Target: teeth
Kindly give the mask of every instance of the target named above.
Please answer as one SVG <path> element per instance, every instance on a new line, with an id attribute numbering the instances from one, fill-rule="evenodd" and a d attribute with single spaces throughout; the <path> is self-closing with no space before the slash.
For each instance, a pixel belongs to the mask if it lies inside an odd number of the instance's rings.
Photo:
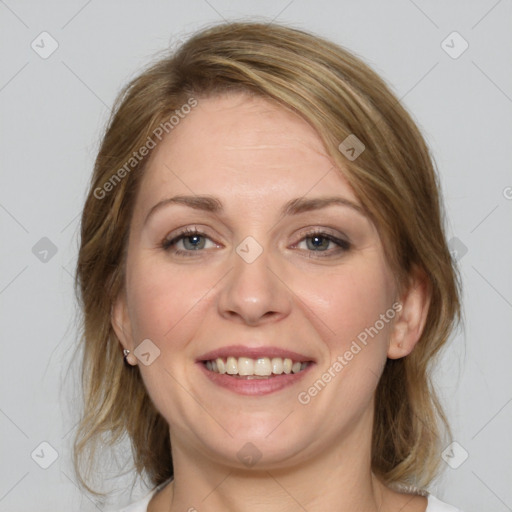
<path id="1" fill-rule="evenodd" d="M 255 373 L 254 370 L 254 363 L 252 359 L 244 357 L 239 357 L 238 360 L 237 364 L 238 368 L 238 374 L 242 376 L 252 375 Z"/>
<path id="2" fill-rule="evenodd" d="M 270 360 L 267 356 L 263 358 L 258 358 L 254 366 L 254 375 L 263 376 L 270 376 L 272 372 L 272 370 Z"/>
<path id="3" fill-rule="evenodd" d="M 233 357 L 228 357 L 226 363 L 226 373 L 232 375 L 238 374 L 238 369 L 237 360 Z M 207 367 L 208 369 L 208 365 L 207 363 Z"/>
<path id="4" fill-rule="evenodd" d="M 206 361 L 205 365 L 207 369 L 216 373 L 243 376 L 250 378 L 263 378 L 275 375 L 297 373 L 303 370 L 308 366 L 308 362 L 293 361 L 289 358 L 284 358 L 275 357 L 271 359 L 268 357 L 264 357 L 256 359 L 245 357 L 236 358 L 231 356 L 225 360 L 221 358 L 214 360 Z"/>
<path id="5" fill-rule="evenodd" d="M 272 368 L 272 373 L 275 374 L 282 374 L 284 370 L 283 369 L 283 360 L 280 358 L 272 358 L 271 362 Z"/>

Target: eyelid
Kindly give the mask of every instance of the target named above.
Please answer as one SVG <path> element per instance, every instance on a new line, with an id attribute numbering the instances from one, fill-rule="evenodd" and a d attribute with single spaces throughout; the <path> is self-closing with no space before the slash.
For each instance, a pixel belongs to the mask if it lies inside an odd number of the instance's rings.
<path id="1" fill-rule="evenodd" d="M 333 243 L 336 247 L 326 250 L 316 251 L 308 249 L 302 249 L 301 252 L 308 254 L 308 257 L 325 258 L 341 256 L 352 249 L 352 243 L 345 237 L 336 236 L 325 230 L 320 230 L 316 231 L 311 231 L 303 234 L 291 247 L 295 248 L 306 240 L 317 236 L 325 239 Z"/>
<path id="2" fill-rule="evenodd" d="M 164 249 L 168 249 L 174 245 L 179 241 L 189 236 L 195 236 L 193 235 L 201 236 L 209 240 L 219 247 L 220 244 L 213 238 L 206 233 L 207 230 L 198 227 L 194 225 L 193 227 L 188 226 L 183 228 L 179 228 L 164 237 L 160 244 Z M 186 252 L 192 252 L 191 250 Z"/>
<path id="3" fill-rule="evenodd" d="M 296 243 L 303 240 L 304 238 L 309 237 L 316 235 L 327 235 L 351 245 L 352 245 L 350 238 L 343 232 L 333 228 L 317 226 L 312 227 L 302 228 L 296 235 L 298 239 Z"/>
<path id="4" fill-rule="evenodd" d="M 352 244 L 348 237 L 343 233 L 339 233 L 331 228 L 317 227 L 302 228 L 301 233 L 297 235 L 298 239 L 289 247 L 294 248 L 300 243 L 309 238 L 316 236 L 325 238 L 333 242 L 338 248 L 324 251 L 303 250 L 304 252 L 315 253 L 319 256 L 333 255 L 333 253 L 345 252 L 352 248 Z M 160 245 L 164 250 L 170 251 L 170 248 L 185 238 L 194 236 L 195 235 L 203 237 L 213 243 L 218 248 L 220 244 L 213 238 L 206 233 L 205 230 L 194 225 L 193 227 L 188 226 L 174 231 L 173 235 L 167 235 L 162 241 Z M 173 253 L 178 254 L 185 253 L 191 255 L 198 254 L 206 251 L 206 249 L 196 250 L 198 251 L 190 250 L 175 249 Z"/>

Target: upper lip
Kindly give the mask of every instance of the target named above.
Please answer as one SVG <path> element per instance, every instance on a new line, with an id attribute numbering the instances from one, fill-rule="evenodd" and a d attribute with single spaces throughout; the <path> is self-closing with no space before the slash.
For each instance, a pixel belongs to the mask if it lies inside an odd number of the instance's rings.
<path id="1" fill-rule="evenodd" d="M 250 347 L 241 345 L 232 345 L 216 349 L 206 353 L 198 357 L 197 361 L 200 362 L 218 359 L 216 358 L 239 357 L 246 357 L 256 359 L 265 357 L 274 358 L 272 357 L 288 358 L 295 362 L 307 362 L 314 361 L 314 359 L 305 355 L 293 351 L 271 346 Z"/>

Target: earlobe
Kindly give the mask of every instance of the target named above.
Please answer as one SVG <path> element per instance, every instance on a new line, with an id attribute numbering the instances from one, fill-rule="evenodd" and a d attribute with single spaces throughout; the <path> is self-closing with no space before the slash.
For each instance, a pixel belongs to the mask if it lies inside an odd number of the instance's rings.
<path id="1" fill-rule="evenodd" d="M 131 353 L 133 350 L 133 340 L 131 331 L 131 327 L 125 295 L 121 292 L 118 297 L 112 305 L 111 312 L 111 323 L 115 333 L 121 344 L 122 354 L 124 353 L 125 360 L 131 365 L 136 365 L 136 361 L 134 357 Z"/>
<path id="2" fill-rule="evenodd" d="M 408 286 L 403 292 L 400 299 L 400 303 L 402 307 L 394 322 L 389 342 L 388 351 L 388 358 L 393 359 L 398 359 L 410 354 L 421 337 L 425 325 L 430 303 L 431 295 L 431 286 L 428 277 L 422 269 L 416 269 L 411 276 Z"/>

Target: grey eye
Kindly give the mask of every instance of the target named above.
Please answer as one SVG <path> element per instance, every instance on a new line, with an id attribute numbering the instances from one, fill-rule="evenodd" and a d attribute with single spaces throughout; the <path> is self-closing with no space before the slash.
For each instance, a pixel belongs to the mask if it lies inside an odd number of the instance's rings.
<path id="1" fill-rule="evenodd" d="M 185 249 L 190 250 L 194 250 L 203 249 L 206 243 L 206 238 L 201 235 L 191 235 L 182 238 L 183 245 Z"/>
<path id="2" fill-rule="evenodd" d="M 329 244 L 333 241 L 328 238 L 324 236 L 319 235 L 315 235 L 306 238 L 306 243 L 308 250 L 316 250 L 323 251 L 329 249 Z"/>

